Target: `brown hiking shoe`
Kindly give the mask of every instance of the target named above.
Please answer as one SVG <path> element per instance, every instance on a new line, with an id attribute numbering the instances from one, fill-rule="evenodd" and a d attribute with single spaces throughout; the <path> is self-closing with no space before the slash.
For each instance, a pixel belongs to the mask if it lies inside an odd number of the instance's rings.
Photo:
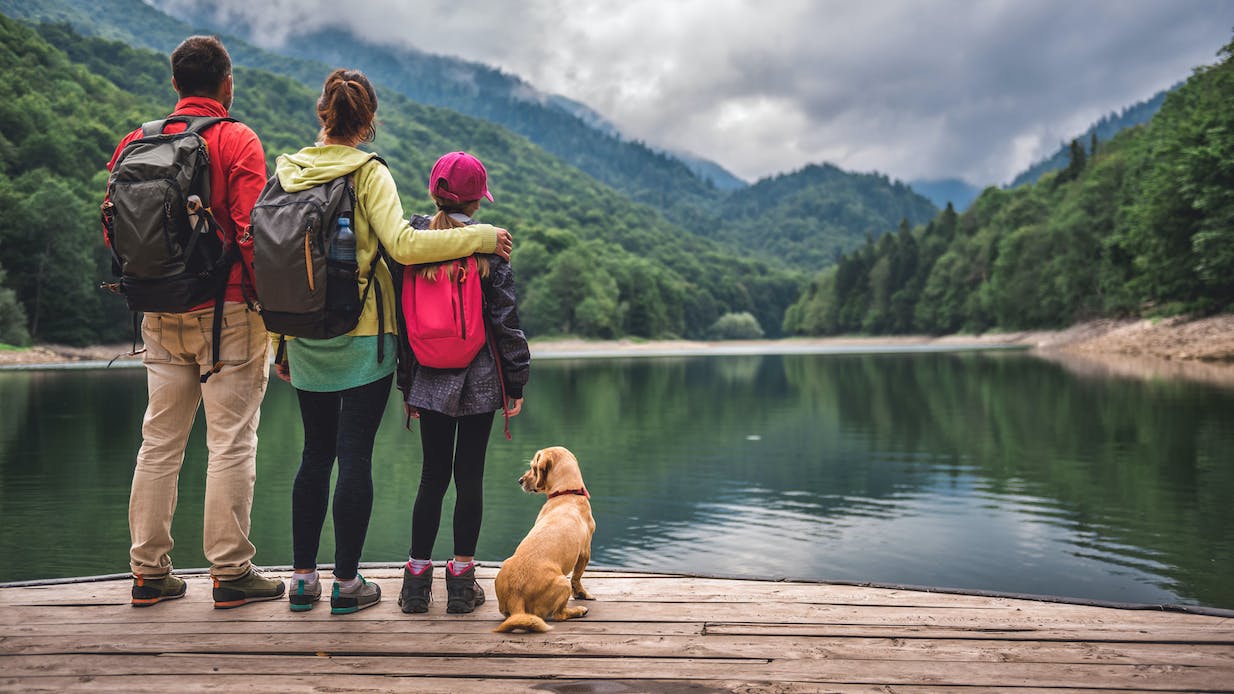
<path id="1" fill-rule="evenodd" d="M 147 607 L 163 601 L 181 598 L 186 594 L 186 583 L 181 579 L 171 574 L 156 578 L 150 578 L 137 573 L 133 574 L 133 584 L 131 592 L 131 604 L 135 607 Z"/>
<path id="2" fill-rule="evenodd" d="M 219 609 L 233 608 L 252 602 L 272 600 L 281 598 L 286 590 L 283 581 L 263 577 L 255 568 L 250 567 L 247 573 L 235 579 L 223 580 L 213 577 L 213 590 L 214 608 Z"/>

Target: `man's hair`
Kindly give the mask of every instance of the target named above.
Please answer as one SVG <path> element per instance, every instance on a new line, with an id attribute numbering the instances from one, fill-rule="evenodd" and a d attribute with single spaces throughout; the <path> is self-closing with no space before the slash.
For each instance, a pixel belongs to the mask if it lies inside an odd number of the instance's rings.
<path id="1" fill-rule="evenodd" d="M 229 54 L 219 39 L 213 36 L 191 36 L 183 41 L 172 53 L 170 57 L 172 75 L 181 96 L 210 96 L 217 92 L 232 70 Z"/>

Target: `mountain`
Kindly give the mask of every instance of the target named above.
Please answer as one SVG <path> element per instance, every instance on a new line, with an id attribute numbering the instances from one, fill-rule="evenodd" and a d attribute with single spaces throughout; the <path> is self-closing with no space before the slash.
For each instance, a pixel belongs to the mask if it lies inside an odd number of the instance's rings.
<path id="1" fill-rule="evenodd" d="M 1099 143 L 1109 140 L 1122 130 L 1148 122 L 1161 107 L 1168 93 L 1176 89 L 1181 85 L 1175 85 L 1169 89 L 1159 92 L 1148 99 L 1128 107 L 1117 113 L 1111 112 L 1074 139 L 1087 148 L 1090 148 L 1094 135 Z M 1060 147 L 1053 155 L 1033 165 L 1018 175 L 1005 187 L 1012 188 L 1039 180 L 1046 173 L 1066 168 L 1070 160 L 1069 143 L 1060 143 Z"/>
<path id="2" fill-rule="evenodd" d="M 980 195 L 982 189 L 961 179 L 947 178 L 948 179 L 917 180 L 911 181 L 909 185 L 912 189 L 930 200 L 940 209 L 945 208 L 949 202 L 958 211 L 962 212 Z"/>
<path id="3" fill-rule="evenodd" d="M 947 333 L 1056 328 L 1095 318 L 1160 317 L 1182 314 L 1202 315 L 1234 310 L 1234 200 L 1230 163 L 1234 161 L 1234 45 L 1233 41 L 1220 50 L 1221 63 L 1198 68 L 1186 82 L 1165 95 L 1146 124 L 1121 130 L 1090 153 L 1078 144 L 1063 169 L 1011 189 L 987 188 L 962 216 L 949 207 L 922 228 L 906 226 L 841 257 L 834 267 L 818 274 L 797 302 L 786 312 L 785 331 L 804 334 L 865 333 Z"/>
<path id="4" fill-rule="evenodd" d="M 342 28 L 331 28 L 295 35 L 272 52 L 285 56 L 357 68 L 365 72 L 374 82 L 396 90 L 418 102 L 443 107 L 501 125 L 525 137 L 552 154 L 640 202 L 667 208 L 704 205 L 716 196 L 718 190 L 674 156 L 623 138 L 610 124 L 592 110 L 569 99 L 547 95 L 516 76 L 482 64 L 407 48 L 378 45 Z M 247 26 L 233 24 L 207 4 L 200 4 L 184 19 L 194 24 L 235 35 L 252 43 Z M 174 4 L 166 9 L 172 16 L 182 5 Z"/>
<path id="5" fill-rule="evenodd" d="M 733 174 L 715 162 L 690 154 L 677 152 L 672 154 L 685 163 L 688 168 L 696 175 L 712 184 L 717 189 L 724 192 L 731 192 L 746 187 L 749 183 Z"/>
<path id="6" fill-rule="evenodd" d="M 514 264 L 520 283 L 525 326 L 531 336 L 564 333 L 595 337 L 642 336 L 702 336 L 725 313 L 752 312 L 772 334 L 800 285 L 796 274 L 750 258 L 680 229 L 652 208 L 642 205 L 501 127 L 440 108 L 422 105 L 394 92 L 383 94 L 376 149 L 386 156 L 397 182 L 421 181 L 436 157 L 462 143 L 487 162 L 497 203 L 481 210 L 480 219 L 517 230 Z M 0 238 L 5 289 L 11 289 L 24 312 L 33 340 L 84 343 L 124 339 L 127 321 L 120 301 L 93 288 L 110 274 L 98 227 L 98 208 L 106 178 L 103 166 L 121 135 L 154 115 L 166 113 L 174 98 L 169 88 L 166 55 L 95 37 L 82 37 L 65 24 L 38 25 L 37 30 L 0 16 L 0 67 L 8 78 L 0 86 Z M 231 113 L 258 131 L 270 157 L 311 143 L 317 131 L 314 114 L 317 91 L 282 75 L 236 66 L 237 98 Z M 401 194 L 410 211 L 432 208 L 423 186 L 404 184 Z"/>
<path id="7" fill-rule="evenodd" d="M 912 225 L 925 223 L 939 212 L 932 203 L 901 182 L 893 182 L 881 174 L 857 174 L 846 172 L 832 165 L 809 165 L 798 171 L 763 179 L 732 193 L 723 200 L 714 237 L 765 256 L 778 257 L 791 266 L 816 269 L 831 264 L 843 253 L 858 247 L 869 237 L 876 237 L 893 230 L 905 219 Z"/>

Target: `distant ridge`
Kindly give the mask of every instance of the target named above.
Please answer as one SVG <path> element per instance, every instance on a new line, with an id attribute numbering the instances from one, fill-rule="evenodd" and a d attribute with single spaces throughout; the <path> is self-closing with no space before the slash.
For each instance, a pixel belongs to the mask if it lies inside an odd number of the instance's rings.
<path id="1" fill-rule="evenodd" d="M 948 178 L 944 179 L 928 179 L 911 181 L 909 184 L 912 189 L 932 201 L 937 208 L 944 209 L 950 202 L 956 211 L 964 211 L 979 196 L 983 189 L 958 178 Z"/>
<path id="2" fill-rule="evenodd" d="M 1180 82 L 1166 90 L 1162 90 L 1148 99 L 1129 106 L 1118 112 L 1112 112 L 1074 138 L 1087 149 L 1090 145 L 1092 137 L 1095 133 L 1099 142 L 1105 142 L 1124 129 L 1147 123 L 1160 109 L 1167 94 L 1179 88 L 1184 83 Z M 1060 143 L 1059 149 L 1048 158 L 1034 164 L 1014 178 L 1005 188 L 1013 188 L 1029 183 L 1034 183 L 1047 173 L 1065 168 L 1070 160 L 1069 143 Z"/>

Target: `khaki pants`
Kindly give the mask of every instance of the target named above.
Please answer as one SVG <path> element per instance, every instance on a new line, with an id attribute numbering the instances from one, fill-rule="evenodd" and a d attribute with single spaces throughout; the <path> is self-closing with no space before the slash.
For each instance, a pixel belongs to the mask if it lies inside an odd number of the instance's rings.
<path id="1" fill-rule="evenodd" d="M 247 573 L 255 550 L 248 538 L 256 465 L 255 459 L 260 404 L 265 392 L 269 373 L 267 332 L 258 313 L 241 304 L 227 303 L 224 310 L 220 360 L 225 366 L 202 384 L 199 376 L 212 365 L 213 308 L 184 313 L 146 313 L 142 326 L 148 382 L 148 403 L 130 496 L 131 570 L 146 576 L 159 577 L 171 571 L 171 525 L 177 501 L 177 485 L 187 442 L 199 404 L 204 403 L 209 453 L 205 494 L 203 551 L 215 575 L 225 580 Z"/>

